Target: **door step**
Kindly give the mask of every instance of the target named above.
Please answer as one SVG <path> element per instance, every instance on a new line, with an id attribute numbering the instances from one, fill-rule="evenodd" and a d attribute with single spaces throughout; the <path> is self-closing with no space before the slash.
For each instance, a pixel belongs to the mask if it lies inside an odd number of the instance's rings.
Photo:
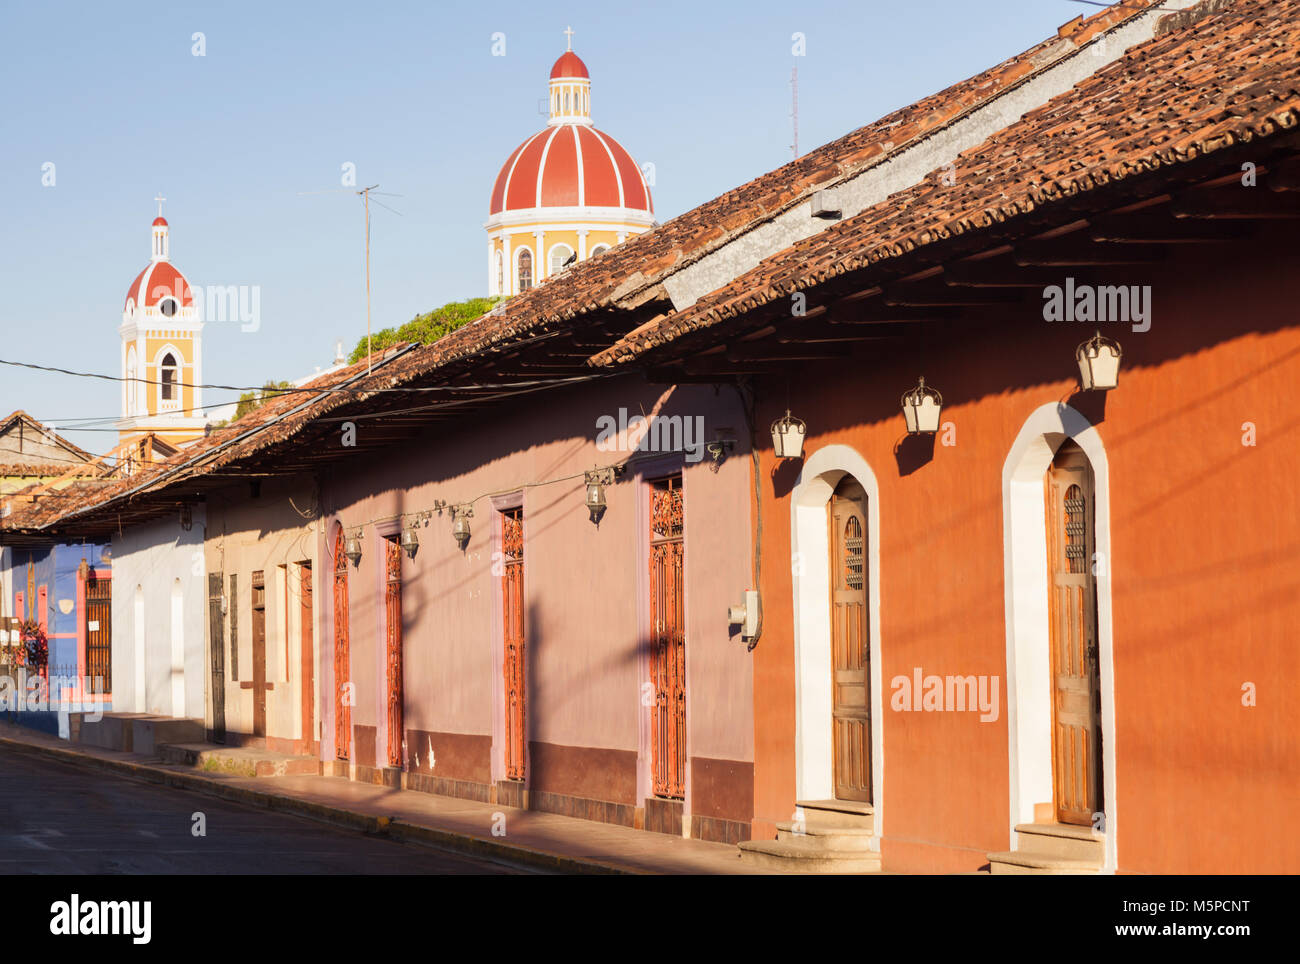
<path id="1" fill-rule="evenodd" d="M 879 872 L 881 865 L 879 853 L 871 849 L 874 830 L 874 817 L 871 805 L 864 802 L 826 800 L 822 801 L 800 801 L 793 819 L 777 823 L 777 840 L 747 840 L 739 844 L 741 859 L 756 868 L 798 874 L 842 874 Z"/>
<path id="2" fill-rule="evenodd" d="M 165 744 L 158 747 L 158 754 L 165 763 L 192 767 L 206 771 L 249 777 L 268 777 L 292 775 L 319 775 L 321 771 L 320 761 L 314 757 L 294 756 L 248 747 L 232 747 L 203 743 Z"/>
<path id="3" fill-rule="evenodd" d="M 1015 851 L 988 853 L 991 874 L 1098 874 L 1104 864 L 1105 842 L 1104 834 L 1096 833 L 1089 827 L 1055 823 L 1023 824 L 1016 826 L 1017 846 Z"/>

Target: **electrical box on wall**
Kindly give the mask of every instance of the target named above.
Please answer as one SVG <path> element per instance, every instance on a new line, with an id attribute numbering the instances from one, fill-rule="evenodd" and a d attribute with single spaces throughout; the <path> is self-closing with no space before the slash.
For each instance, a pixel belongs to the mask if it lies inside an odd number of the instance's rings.
<path id="1" fill-rule="evenodd" d="M 756 638 L 758 630 L 760 607 L 758 590 L 747 590 L 745 594 L 745 600 L 743 605 L 729 607 L 729 624 L 740 627 L 742 639 L 747 642 Z"/>

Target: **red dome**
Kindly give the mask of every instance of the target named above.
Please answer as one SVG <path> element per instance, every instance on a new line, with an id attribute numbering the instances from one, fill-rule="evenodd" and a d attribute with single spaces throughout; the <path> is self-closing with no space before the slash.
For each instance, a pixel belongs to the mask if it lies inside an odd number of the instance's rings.
<path id="1" fill-rule="evenodd" d="M 152 222 L 153 226 L 167 226 L 168 222 L 161 215 Z"/>
<path id="2" fill-rule="evenodd" d="M 490 215 L 540 207 L 618 207 L 653 213 L 650 193 L 639 168 L 627 151 L 612 137 L 584 124 L 561 124 L 542 131 L 527 140 L 510 155 L 495 181 L 490 204 Z"/>
<path id="3" fill-rule="evenodd" d="M 578 78 L 589 79 L 589 74 L 584 62 L 572 51 L 566 51 L 554 64 L 550 74 L 552 80 L 577 77 Z"/>
<path id="4" fill-rule="evenodd" d="M 132 284 L 126 297 L 126 302 L 145 307 L 156 307 L 164 297 L 171 296 L 177 297 L 183 307 L 191 307 L 193 302 L 190 288 L 185 278 L 169 261 L 155 261 L 142 270 Z"/>

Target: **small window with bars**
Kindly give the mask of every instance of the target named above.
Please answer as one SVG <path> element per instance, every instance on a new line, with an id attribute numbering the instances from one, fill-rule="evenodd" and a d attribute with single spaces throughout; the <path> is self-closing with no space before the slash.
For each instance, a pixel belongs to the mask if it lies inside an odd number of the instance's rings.
<path id="1" fill-rule="evenodd" d="M 1087 566 L 1086 521 L 1086 500 L 1080 486 L 1076 484 L 1069 486 L 1065 494 L 1064 503 L 1065 535 L 1065 559 L 1069 572 L 1073 574 L 1085 573 Z"/>
<path id="2" fill-rule="evenodd" d="M 653 482 L 651 493 L 651 519 L 652 541 L 656 542 L 682 538 L 684 534 L 684 506 L 682 494 L 682 482 L 680 474 Z"/>

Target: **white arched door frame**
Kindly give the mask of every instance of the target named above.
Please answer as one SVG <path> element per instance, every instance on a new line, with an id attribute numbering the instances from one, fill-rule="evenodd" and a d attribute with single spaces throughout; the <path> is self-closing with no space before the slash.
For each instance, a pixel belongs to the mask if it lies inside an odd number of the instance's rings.
<path id="1" fill-rule="evenodd" d="M 851 446 L 834 444 L 819 449 L 807 456 L 791 496 L 791 532 L 796 702 L 796 799 L 801 800 L 831 799 L 834 795 L 832 729 L 832 657 L 830 604 L 829 540 L 826 508 L 835 489 L 845 475 L 852 475 L 867 493 L 868 611 L 869 621 L 872 795 L 874 816 L 871 849 L 878 850 L 884 823 L 883 703 L 881 681 L 880 590 L 880 530 L 879 489 L 875 475 L 864 458 Z"/>
<path id="2" fill-rule="evenodd" d="M 1034 804 L 1053 800 L 1050 632 L 1044 476 L 1058 449 L 1067 440 L 1073 440 L 1087 456 L 1094 474 L 1098 652 L 1102 702 L 1103 809 L 1106 816 L 1104 870 L 1113 871 L 1116 865 L 1118 820 L 1115 777 L 1115 728 L 1110 569 L 1111 554 L 1108 461 L 1099 432 L 1078 410 L 1060 402 L 1041 405 L 1024 423 L 1004 464 L 1002 483 L 1004 519 L 1004 554 L 1011 839 L 1015 843 L 1015 825 L 1034 822 Z"/>

